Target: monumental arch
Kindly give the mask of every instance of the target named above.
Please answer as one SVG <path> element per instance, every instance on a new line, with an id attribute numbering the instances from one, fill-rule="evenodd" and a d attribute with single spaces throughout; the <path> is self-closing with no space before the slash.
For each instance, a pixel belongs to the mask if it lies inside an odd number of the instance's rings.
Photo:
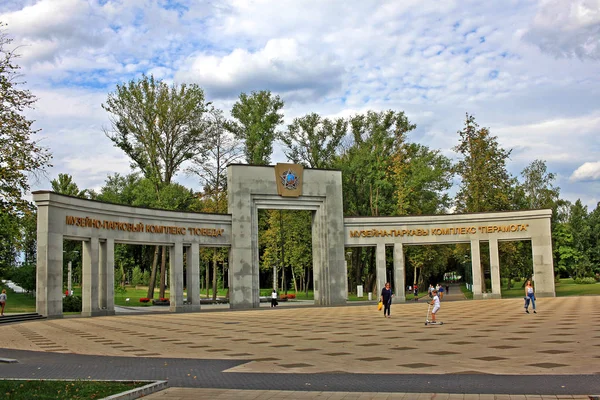
<path id="1" fill-rule="evenodd" d="M 229 214 L 211 214 L 158 210 L 105 203 L 62 195 L 47 191 L 33 192 L 33 198 L 38 208 L 38 220 L 36 306 L 38 313 L 50 317 L 62 317 L 63 259 L 63 239 L 83 241 L 82 266 L 82 315 L 89 316 L 114 314 L 114 243 L 166 245 L 169 252 L 170 311 L 175 312 L 200 311 L 199 274 L 199 247 L 229 247 L 229 297 L 230 309 L 259 308 L 258 209 L 308 210 L 312 212 L 312 242 L 314 299 L 316 305 L 328 306 L 345 304 L 347 296 L 347 271 L 344 255 L 345 247 L 376 246 L 377 291 L 381 290 L 386 277 L 385 246 L 393 246 L 396 297 L 404 301 L 405 275 L 403 246 L 470 242 L 474 299 L 500 297 L 498 242 L 505 240 L 532 240 L 534 280 L 537 296 L 555 296 L 550 225 L 551 210 L 544 210 L 427 216 L 343 218 L 342 179 L 340 171 L 309 169 L 293 164 L 280 164 L 273 166 L 228 165 L 228 188 Z M 492 293 L 484 293 L 479 244 L 489 240 L 492 282 Z M 187 295 L 184 299 L 184 253 L 186 262 Z"/>

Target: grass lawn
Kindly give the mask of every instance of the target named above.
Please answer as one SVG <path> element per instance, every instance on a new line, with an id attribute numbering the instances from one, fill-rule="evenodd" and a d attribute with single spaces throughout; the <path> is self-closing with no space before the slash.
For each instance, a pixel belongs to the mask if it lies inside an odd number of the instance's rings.
<path id="1" fill-rule="evenodd" d="M 38 381 L 18 380 L 0 380 L 0 393 L 4 393 L 5 399 L 24 400 L 39 399 L 43 400 L 48 399 L 96 399 L 103 398 L 130 390 L 144 386 L 148 383 L 140 382 L 74 381 L 50 381 L 42 380 Z"/>

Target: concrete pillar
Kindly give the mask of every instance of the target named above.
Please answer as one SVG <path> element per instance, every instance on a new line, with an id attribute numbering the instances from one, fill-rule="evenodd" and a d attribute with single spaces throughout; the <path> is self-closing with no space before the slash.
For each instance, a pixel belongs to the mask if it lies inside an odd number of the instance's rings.
<path id="1" fill-rule="evenodd" d="M 187 290 L 187 300 L 186 311 L 200 311 L 200 278 L 199 255 L 199 246 L 197 243 L 193 243 L 188 247 L 186 249 L 186 262 L 187 260 L 186 268 Z"/>
<path id="2" fill-rule="evenodd" d="M 82 316 L 95 316 L 102 315 L 99 305 L 99 237 L 93 237 L 89 240 L 83 242 L 82 269 Z"/>
<path id="3" fill-rule="evenodd" d="M 68 263 L 68 279 L 67 288 L 69 295 L 71 295 L 72 289 L 72 263 L 70 260 Z"/>
<path id="4" fill-rule="evenodd" d="M 170 312 L 180 312 L 184 311 L 183 302 L 183 244 L 177 241 L 174 245 L 169 247 L 169 260 L 170 294 L 169 298 L 170 302 Z"/>
<path id="5" fill-rule="evenodd" d="M 483 278 L 482 274 L 480 252 L 480 247 L 479 240 L 471 240 L 471 250 L 472 272 L 472 276 L 473 284 L 472 289 L 473 295 L 473 299 L 483 299 L 482 288 Z"/>
<path id="6" fill-rule="evenodd" d="M 501 285 L 500 268 L 499 253 L 498 242 L 497 238 L 493 238 L 489 240 L 490 264 L 491 279 L 492 289 L 492 298 L 501 298 Z"/>
<path id="7" fill-rule="evenodd" d="M 405 285 L 405 260 L 403 250 L 403 243 L 395 243 L 393 252 L 394 270 L 394 279 L 395 293 L 396 301 L 401 302 L 401 303 L 406 301 Z"/>
<path id="8" fill-rule="evenodd" d="M 38 212 L 37 260 L 36 277 L 36 312 L 49 318 L 58 318 L 63 316 L 62 308 L 63 294 L 63 235 L 55 233 L 48 232 L 47 207 L 39 207 Z"/>
<path id="9" fill-rule="evenodd" d="M 374 299 L 378 299 L 385 284 L 387 280 L 386 269 L 386 263 L 385 244 L 379 243 L 376 248 L 376 269 L 377 291 L 374 295 Z"/>
<path id="10" fill-rule="evenodd" d="M 550 234 L 550 223 L 548 220 L 548 235 L 538 236 L 532 238 L 533 273 L 533 281 L 536 297 L 555 297 L 555 288 L 552 249 L 552 244 Z"/>
<path id="11" fill-rule="evenodd" d="M 115 284 L 114 279 L 114 239 L 110 238 L 99 244 L 99 305 L 104 315 L 115 315 L 114 302 L 114 288 Z"/>

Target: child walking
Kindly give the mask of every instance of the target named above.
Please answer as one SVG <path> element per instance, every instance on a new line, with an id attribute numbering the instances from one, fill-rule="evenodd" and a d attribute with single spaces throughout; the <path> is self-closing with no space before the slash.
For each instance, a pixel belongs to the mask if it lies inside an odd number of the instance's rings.
<path id="1" fill-rule="evenodd" d="M 436 323 L 436 313 L 439 311 L 440 307 L 440 300 L 438 296 L 438 291 L 434 289 L 432 292 L 433 296 L 433 297 L 430 303 L 433 307 L 433 308 L 431 312 L 432 319 L 431 323 Z"/>

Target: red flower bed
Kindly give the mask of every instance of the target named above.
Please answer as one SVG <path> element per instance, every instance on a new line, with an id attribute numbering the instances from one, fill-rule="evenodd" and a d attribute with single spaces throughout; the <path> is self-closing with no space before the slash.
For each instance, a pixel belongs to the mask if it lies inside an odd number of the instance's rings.
<path id="1" fill-rule="evenodd" d="M 148 298 L 141 298 L 138 300 L 142 303 L 145 303 L 150 302 L 150 299 Z"/>
<path id="2" fill-rule="evenodd" d="M 281 294 L 280 297 L 281 300 L 291 299 L 295 299 L 296 297 L 296 295 L 294 294 Z"/>
<path id="3" fill-rule="evenodd" d="M 161 302 L 165 302 L 169 301 L 169 298 L 159 298 L 160 303 Z"/>

